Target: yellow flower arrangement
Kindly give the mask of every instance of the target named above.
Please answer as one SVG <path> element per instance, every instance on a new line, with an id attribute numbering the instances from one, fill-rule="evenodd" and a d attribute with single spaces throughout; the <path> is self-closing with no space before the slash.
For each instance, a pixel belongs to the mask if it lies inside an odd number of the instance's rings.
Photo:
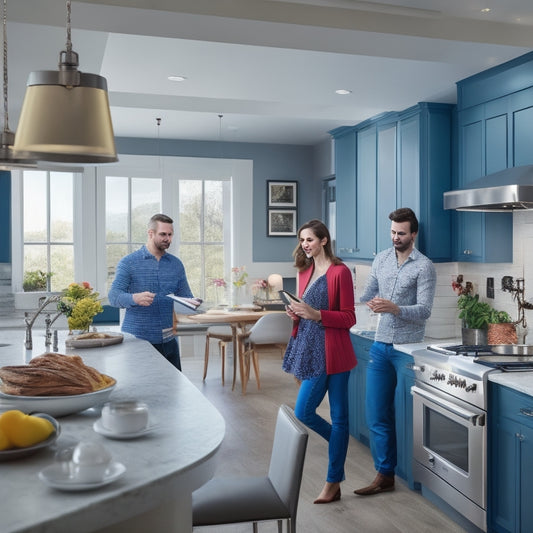
<path id="1" fill-rule="evenodd" d="M 70 330 L 88 330 L 92 322 L 95 315 L 103 312 L 103 308 L 99 300 L 99 293 L 94 291 L 88 282 L 72 283 L 62 291 L 62 296 L 58 304 L 58 310 L 66 315 L 68 324 Z"/>

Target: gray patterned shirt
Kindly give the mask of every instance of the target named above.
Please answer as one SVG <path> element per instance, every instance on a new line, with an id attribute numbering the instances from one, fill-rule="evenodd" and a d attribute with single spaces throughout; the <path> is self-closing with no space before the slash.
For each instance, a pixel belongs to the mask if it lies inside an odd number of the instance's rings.
<path id="1" fill-rule="evenodd" d="M 374 340 L 386 343 L 401 344 L 419 342 L 423 340 L 426 320 L 430 317 L 435 292 L 436 274 L 433 263 L 417 249 L 413 249 L 407 260 L 399 267 L 395 249 L 392 247 L 379 253 L 374 259 L 371 271 L 361 301 L 366 302 L 377 296 L 394 302 L 400 309 L 400 314 L 382 313 Z"/>

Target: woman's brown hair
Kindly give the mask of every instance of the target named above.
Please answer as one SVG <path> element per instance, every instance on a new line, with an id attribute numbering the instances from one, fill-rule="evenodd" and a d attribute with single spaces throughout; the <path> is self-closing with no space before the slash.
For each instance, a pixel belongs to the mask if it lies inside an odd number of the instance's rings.
<path id="1" fill-rule="evenodd" d="M 302 225 L 298 230 L 298 244 L 292 253 L 295 261 L 294 266 L 300 271 L 306 270 L 313 262 L 313 259 L 307 257 L 302 248 L 300 242 L 300 236 L 302 231 L 309 228 L 317 238 L 321 240 L 325 238 L 327 239 L 324 249 L 327 258 L 330 259 L 333 264 L 342 264 L 342 261 L 333 253 L 330 234 L 326 225 L 321 221 L 317 219 L 313 219 Z"/>

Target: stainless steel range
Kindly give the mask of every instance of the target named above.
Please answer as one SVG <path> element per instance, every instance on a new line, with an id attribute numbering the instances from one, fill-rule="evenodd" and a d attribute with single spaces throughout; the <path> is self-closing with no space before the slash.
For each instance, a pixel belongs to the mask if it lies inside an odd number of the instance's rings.
<path id="1" fill-rule="evenodd" d="M 433 345 L 426 349 L 413 352 L 416 381 L 411 390 L 413 397 L 413 459 L 414 479 L 446 502 L 480 529 L 486 532 L 487 468 L 487 374 L 496 369 L 474 362 L 475 357 L 493 353 L 489 347 L 474 347 Z"/>

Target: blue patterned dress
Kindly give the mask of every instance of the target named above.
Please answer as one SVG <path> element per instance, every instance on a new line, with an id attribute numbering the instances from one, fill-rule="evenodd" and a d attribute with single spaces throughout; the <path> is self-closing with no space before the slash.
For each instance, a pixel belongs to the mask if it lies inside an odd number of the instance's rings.
<path id="1" fill-rule="evenodd" d="M 296 337 L 291 337 L 286 350 L 282 367 L 285 372 L 290 373 L 300 380 L 316 377 L 326 372 L 325 353 L 325 334 L 323 326 L 314 320 L 306 319 L 300 319 Z M 324 274 L 308 287 L 303 295 L 303 301 L 317 310 L 328 309 L 328 295 L 326 274 Z"/>

